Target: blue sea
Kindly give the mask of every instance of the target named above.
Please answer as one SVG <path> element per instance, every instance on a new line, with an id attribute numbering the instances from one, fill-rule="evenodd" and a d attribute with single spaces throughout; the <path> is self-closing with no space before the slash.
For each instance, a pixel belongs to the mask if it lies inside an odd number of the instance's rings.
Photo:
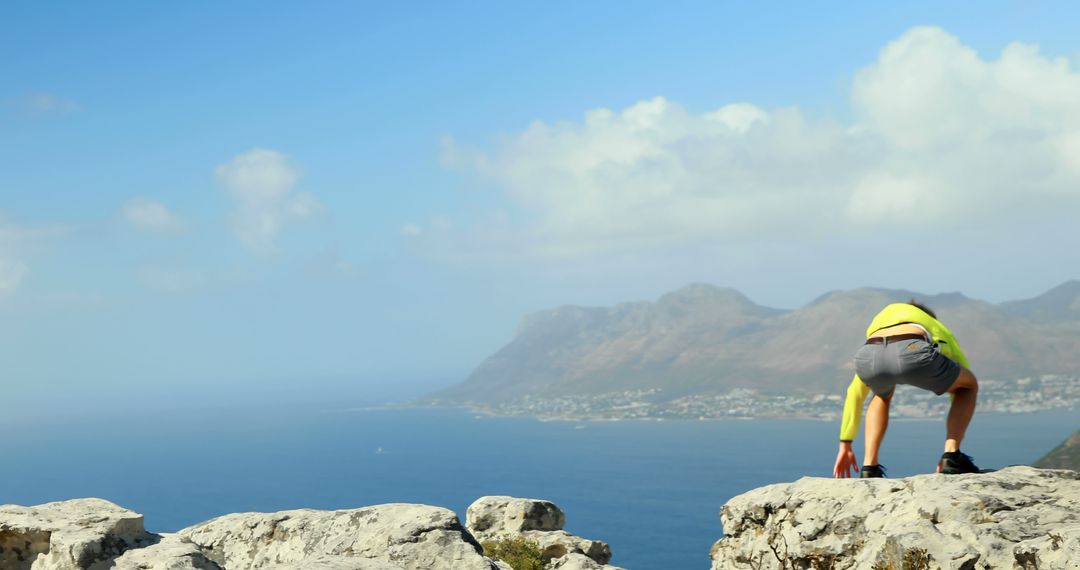
<path id="1" fill-rule="evenodd" d="M 837 425 L 831 422 L 766 420 L 691 422 L 542 422 L 531 419 L 482 417 L 456 409 L 353 409 L 329 405 L 296 409 L 280 405 L 255 408 L 198 408 L 101 414 L 75 413 L 30 421 L 0 422 L 0 503 L 32 504 L 78 497 L 102 497 L 144 514 L 150 531 L 172 531 L 225 513 L 299 508 L 340 509 L 390 502 L 426 503 L 454 509 L 463 519 L 466 507 L 479 496 L 500 494 L 553 500 L 566 511 L 568 532 L 611 542 L 615 564 L 633 569 L 706 569 L 710 545 L 723 535 L 718 510 L 728 498 L 761 485 L 830 474 L 836 451 Z M 1074 410 L 1032 414 L 977 414 L 964 447 L 984 467 L 1032 462 L 1078 428 L 1080 420 Z M 944 420 L 892 421 L 881 459 L 893 477 L 932 472 L 940 451 Z"/>

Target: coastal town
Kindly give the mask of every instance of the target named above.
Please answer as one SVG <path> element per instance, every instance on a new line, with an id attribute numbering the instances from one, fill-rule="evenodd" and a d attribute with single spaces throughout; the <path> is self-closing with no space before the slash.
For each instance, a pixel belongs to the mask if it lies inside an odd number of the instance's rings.
<path id="1" fill-rule="evenodd" d="M 494 404 L 471 404 L 477 412 L 499 416 L 528 416 L 546 420 L 578 421 L 583 420 L 708 420 L 731 419 L 802 419 L 837 420 L 842 412 L 844 393 L 805 395 L 781 395 L 763 394 L 751 389 L 739 388 L 720 395 L 694 395 L 670 399 L 659 389 L 625 391 L 593 395 L 579 395 L 560 397 L 527 396 L 507 402 Z M 1080 376 L 1045 375 L 1007 381 L 997 380 L 980 381 L 979 408 L 982 412 L 1017 413 L 1080 408 Z M 947 411 L 950 399 L 906 386 L 899 386 L 892 402 L 892 417 L 905 418 L 939 417 Z"/>

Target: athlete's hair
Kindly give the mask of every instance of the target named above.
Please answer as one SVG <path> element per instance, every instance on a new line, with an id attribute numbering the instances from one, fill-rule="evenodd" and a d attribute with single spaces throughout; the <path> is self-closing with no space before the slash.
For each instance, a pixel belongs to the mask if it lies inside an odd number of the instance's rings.
<path id="1" fill-rule="evenodd" d="M 936 319 L 936 315 L 931 309 L 917 301 L 916 299 L 911 299 L 906 303 L 916 307 L 920 309 L 932 317 Z"/>

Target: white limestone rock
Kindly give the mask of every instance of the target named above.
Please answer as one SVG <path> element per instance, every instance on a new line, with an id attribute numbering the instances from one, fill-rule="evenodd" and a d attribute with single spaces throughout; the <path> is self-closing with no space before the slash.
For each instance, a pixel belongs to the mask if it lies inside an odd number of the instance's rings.
<path id="1" fill-rule="evenodd" d="M 766 486 L 733 498 L 720 511 L 726 535 L 712 548 L 713 570 L 808 568 L 866 569 L 876 566 L 901 568 L 923 560 L 929 568 L 972 570 L 988 568 L 1054 569 L 1077 568 L 1080 552 L 1080 472 L 1011 467 L 993 473 L 949 476 L 925 475 L 901 479 L 839 480 L 807 477 L 793 483 Z"/>
<path id="2" fill-rule="evenodd" d="M 1080 525 L 1073 525 L 1048 532 L 1046 536 L 1020 542 L 1013 549 L 1013 556 L 1016 563 L 1015 567 L 1021 570 L 1042 570 L 1047 569 L 1080 570 Z"/>
<path id="3" fill-rule="evenodd" d="M 583 554 L 602 566 L 611 560 L 610 545 L 601 541 L 591 540 L 576 536 L 562 530 L 565 523 L 565 515 L 557 505 L 547 500 L 517 498 L 505 496 L 487 496 L 479 499 L 468 507 L 466 515 L 467 527 L 480 542 L 522 537 L 537 543 L 542 551 L 541 558 L 547 563 L 570 554 Z"/>
<path id="4" fill-rule="evenodd" d="M 561 509 L 553 503 L 545 500 L 516 498 L 507 496 L 484 496 L 472 503 L 467 509 L 466 518 L 469 530 L 475 534 L 485 534 L 494 535 L 502 533 L 519 533 L 525 531 L 561 531 L 565 524 L 565 516 Z"/>
<path id="5" fill-rule="evenodd" d="M 263 570 L 402 570 L 402 567 L 391 563 L 375 560 L 343 556 L 323 556 L 314 558 L 310 558 L 297 562 L 265 566 Z"/>
<path id="6" fill-rule="evenodd" d="M 195 544 L 175 534 L 162 534 L 158 543 L 143 547 L 129 550 L 115 560 L 114 565 L 110 570 L 223 570 L 219 565 L 208 559 Z"/>
<path id="7" fill-rule="evenodd" d="M 327 556 L 366 559 L 394 564 L 405 570 L 492 570 L 497 567 L 482 555 L 482 548 L 462 526 L 454 513 L 444 508 L 409 504 L 387 504 L 350 510 L 320 511 L 307 509 L 267 513 L 244 513 L 227 515 L 181 530 L 178 534 L 196 544 L 208 557 L 227 570 L 247 570 L 285 564 L 303 567 L 302 562 Z"/>
<path id="8" fill-rule="evenodd" d="M 155 542 L 157 538 L 144 530 L 142 515 L 101 499 L 88 498 L 49 503 L 31 507 L 12 505 L 0 505 L 0 568 L 7 570 L 97 570 L 111 567 L 113 560 L 129 549 Z"/>
<path id="9" fill-rule="evenodd" d="M 275 513 L 243 513 L 223 516 L 172 534 L 159 535 L 146 532 L 139 514 L 100 499 L 82 499 L 29 507 L 0 505 L 0 570 L 485 570 L 513 570 L 507 563 L 484 558 L 480 545 L 450 510 L 423 505 L 395 504 L 337 511 L 298 510 Z M 578 568 L 620 570 L 604 564 L 611 558 L 608 544 L 577 537 L 559 529 L 566 517 L 550 502 L 507 498 L 501 504 L 511 512 L 497 512 L 498 528 L 534 529 L 509 534 L 524 536 L 540 544 L 546 560 L 570 570 Z"/>
<path id="10" fill-rule="evenodd" d="M 605 542 L 586 539 L 569 533 L 565 531 L 526 531 L 519 534 L 529 540 L 533 540 L 539 545 L 542 552 L 541 558 L 546 562 L 572 554 L 580 554 L 588 557 L 601 565 L 606 564 L 611 558 L 611 550 L 609 545 Z"/>
<path id="11" fill-rule="evenodd" d="M 625 570 L 618 567 L 599 563 L 584 554 L 576 553 L 572 553 L 551 561 L 548 566 L 552 570 Z"/>

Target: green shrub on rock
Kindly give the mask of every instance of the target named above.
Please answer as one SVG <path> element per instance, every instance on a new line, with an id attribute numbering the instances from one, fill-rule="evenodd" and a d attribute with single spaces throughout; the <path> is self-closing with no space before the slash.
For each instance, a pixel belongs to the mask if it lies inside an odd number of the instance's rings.
<path id="1" fill-rule="evenodd" d="M 892 561 L 879 562 L 872 567 L 872 570 L 928 570 L 931 568 L 930 564 L 932 559 L 925 549 L 917 548 L 903 549 L 902 558 L 897 565 Z"/>
<path id="2" fill-rule="evenodd" d="M 515 570 L 544 570 L 545 565 L 541 557 L 542 552 L 538 543 L 519 536 L 520 537 L 502 539 L 497 541 L 482 542 L 485 556 L 506 562 Z"/>

